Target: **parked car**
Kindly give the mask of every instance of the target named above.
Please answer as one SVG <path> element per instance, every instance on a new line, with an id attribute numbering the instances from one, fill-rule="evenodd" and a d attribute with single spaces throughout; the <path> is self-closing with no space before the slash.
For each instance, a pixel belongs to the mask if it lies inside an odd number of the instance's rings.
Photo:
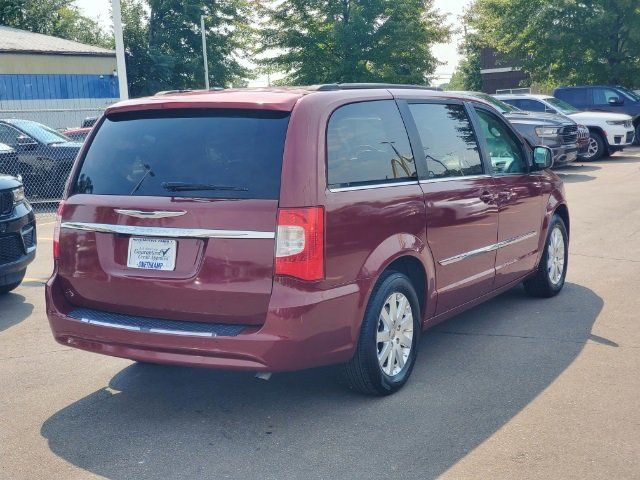
<path id="1" fill-rule="evenodd" d="M 557 114 L 526 112 L 482 92 L 456 92 L 488 103 L 509 120 L 512 125 L 532 146 L 543 145 L 550 147 L 553 151 L 554 165 L 560 166 L 575 161 L 580 153 L 585 153 L 588 145 L 588 140 L 579 139 L 579 127 L 576 122 L 566 116 Z M 582 144 L 578 144 L 579 140 Z"/>
<path id="2" fill-rule="evenodd" d="M 549 170 L 553 155 L 548 147 L 531 148 L 499 113 L 485 104 L 464 96 L 409 87 L 355 84 L 293 89 L 203 91 L 132 100 L 109 107 L 77 160 L 57 220 L 53 250 L 55 270 L 46 288 L 47 313 L 55 340 L 67 346 L 140 361 L 272 373 L 339 363 L 352 389 L 382 396 L 400 389 L 412 373 L 421 331 L 523 282 L 531 296 L 550 297 L 561 292 L 568 266 L 569 218 L 562 180 Z"/>
<path id="3" fill-rule="evenodd" d="M 16 151 L 11 147 L 5 144 L 0 143 L 0 175 L 8 175 L 17 176 L 19 175 L 18 168 L 18 157 Z"/>
<path id="4" fill-rule="evenodd" d="M 63 135 L 64 135 L 73 141 L 81 143 L 85 141 L 86 138 L 91 131 L 93 127 L 87 127 L 85 128 L 70 128 L 63 131 Z"/>
<path id="5" fill-rule="evenodd" d="M 35 258 L 37 238 L 35 216 L 30 205 L 26 200 L 23 186 L 19 180 L 12 176 L 0 175 L 0 295 L 6 294 L 18 287 L 24 279 L 27 267 Z"/>
<path id="6" fill-rule="evenodd" d="M 16 151 L 18 158 L 18 173 L 22 176 L 27 194 L 31 198 L 39 197 L 52 198 L 60 198 L 75 158 L 82 144 L 73 141 L 69 138 L 51 128 L 33 121 L 17 119 L 0 120 L 0 142 L 8 145 Z"/>
<path id="7" fill-rule="evenodd" d="M 608 111 L 614 113 L 626 114 L 632 117 L 635 130 L 635 143 L 640 143 L 640 93 L 631 90 L 620 86 L 598 86 L 581 86 L 563 87 L 557 88 L 554 92 L 554 96 L 581 110 L 604 111 Z"/>
<path id="8" fill-rule="evenodd" d="M 98 117 L 96 116 L 92 116 L 90 117 L 86 117 L 83 121 L 81 127 L 82 128 L 90 128 L 94 126 L 98 119 Z"/>
<path id="9" fill-rule="evenodd" d="M 581 111 L 560 99 L 546 95 L 518 94 L 495 95 L 498 99 L 524 110 L 538 112 L 560 113 L 568 116 L 577 122 L 586 125 L 590 131 L 590 142 L 585 159 L 590 160 L 597 160 L 612 153 L 632 144 L 635 133 L 631 117 L 627 115 L 592 111 Z"/>

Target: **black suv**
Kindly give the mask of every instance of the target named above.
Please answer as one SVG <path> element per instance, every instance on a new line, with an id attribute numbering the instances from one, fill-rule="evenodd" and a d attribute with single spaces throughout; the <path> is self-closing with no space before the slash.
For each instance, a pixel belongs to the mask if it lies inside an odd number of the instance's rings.
<path id="1" fill-rule="evenodd" d="M 605 111 L 630 115 L 633 119 L 633 123 L 636 130 L 635 140 L 634 144 L 640 144 L 640 95 L 633 91 L 621 86 L 599 86 L 581 86 L 563 87 L 557 88 L 554 92 L 554 96 L 581 110 Z"/>
<path id="2" fill-rule="evenodd" d="M 24 189 L 21 182 L 14 177 L 0 174 L 0 295 L 8 293 L 18 287 L 25 276 L 27 267 L 34 259 L 36 251 L 36 227 L 35 216 L 31 207 L 25 198 Z"/>
<path id="3" fill-rule="evenodd" d="M 74 161 L 82 145 L 46 126 L 30 120 L 12 119 L 0 120 L 0 142 L 12 147 L 17 155 L 17 165 L 10 171 L 0 171 L 2 173 L 21 174 L 29 199 L 37 197 L 44 198 L 60 198 Z"/>

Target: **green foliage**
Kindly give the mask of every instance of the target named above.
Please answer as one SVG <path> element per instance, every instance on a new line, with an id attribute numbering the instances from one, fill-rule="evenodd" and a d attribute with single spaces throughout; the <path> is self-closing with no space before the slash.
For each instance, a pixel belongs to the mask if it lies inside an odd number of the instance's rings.
<path id="1" fill-rule="evenodd" d="M 153 63 L 149 54 L 148 45 L 149 30 L 148 27 L 148 15 L 142 0 L 123 0 L 121 3 L 121 15 L 123 27 L 123 34 L 125 46 L 127 71 L 129 94 L 132 97 L 138 97 L 152 94 L 149 84 L 149 75 L 153 67 Z"/>
<path id="2" fill-rule="evenodd" d="M 83 15 L 72 0 L 0 0 L 0 24 L 16 28 L 63 38 L 87 44 L 109 48 L 113 48 L 113 38 L 96 21 Z"/>
<path id="3" fill-rule="evenodd" d="M 448 90 L 482 91 L 482 81 L 480 59 L 482 45 L 477 34 L 473 33 L 468 33 L 460 47 L 460 52 L 463 56 L 446 89 Z"/>
<path id="4" fill-rule="evenodd" d="M 171 0 L 122 0 L 123 31 L 131 96 L 150 95 L 162 90 L 204 88 L 204 76 L 200 16 L 205 14 L 208 62 L 211 86 L 241 86 L 251 74 L 243 62 L 252 33 L 249 26 L 252 13 L 247 0 L 223 0 L 214 2 L 201 0 L 190 0 L 178 2 Z"/>
<path id="5" fill-rule="evenodd" d="M 640 3 L 636 0 L 477 0 L 471 12 L 470 19 L 471 24 L 489 46 L 520 60 L 524 71 L 530 74 L 533 82 L 548 87 L 561 84 L 622 84 L 632 87 L 640 86 Z"/>
<path id="6" fill-rule="evenodd" d="M 451 34 L 442 17 L 433 9 L 433 0 L 285 0 L 277 2 L 268 2 L 260 11 L 261 16 L 267 19 L 261 34 L 262 42 L 258 52 L 265 56 L 260 62 L 263 66 L 287 74 L 282 83 L 303 85 L 338 82 L 383 82 L 425 84 L 438 65 L 430 50 L 432 44 L 446 41 Z"/>

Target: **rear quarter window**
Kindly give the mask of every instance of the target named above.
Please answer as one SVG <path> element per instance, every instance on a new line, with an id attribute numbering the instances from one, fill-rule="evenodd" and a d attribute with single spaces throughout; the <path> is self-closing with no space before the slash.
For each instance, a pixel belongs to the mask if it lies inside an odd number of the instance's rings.
<path id="1" fill-rule="evenodd" d="M 330 188 L 340 188 L 370 184 L 391 183 L 417 179 L 415 162 L 405 127 L 395 101 L 388 100 L 355 103 L 344 106 L 335 111 L 329 121 L 327 136 L 327 156 L 328 184 Z"/>
<path id="2" fill-rule="evenodd" d="M 92 141 L 75 182 L 74 192 L 87 194 L 219 198 L 279 199 L 282 161 L 289 114 L 281 112 L 233 110 L 176 110 L 164 112 L 152 111 L 120 114 L 105 118 Z"/>

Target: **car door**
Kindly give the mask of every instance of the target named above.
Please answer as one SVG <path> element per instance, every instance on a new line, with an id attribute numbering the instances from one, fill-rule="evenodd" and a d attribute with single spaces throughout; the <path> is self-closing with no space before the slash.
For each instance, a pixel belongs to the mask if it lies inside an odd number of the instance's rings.
<path id="1" fill-rule="evenodd" d="M 626 100 L 623 94 L 614 89 L 601 87 L 594 87 L 590 90 L 592 91 L 593 105 L 593 109 L 599 111 L 606 111 L 616 113 L 625 113 L 624 103 L 620 104 L 614 104 L 608 103 L 613 99 L 618 99 L 623 102 Z"/>
<path id="2" fill-rule="evenodd" d="M 480 106 L 475 106 L 478 136 L 486 159 L 490 160 L 490 167 L 496 189 L 496 199 L 499 212 L 498 241 L 495 266 L 496 271 L 495 286 L 500 287 L 516 281 L 534 269 L 538 253 L 539 238 L 543 215 L 543 185 L 539 175 L 530 174 L 529 151 L 521 139 L 504 119 L 494 112 Z"/>
<path id="3" fill-rule="evenodd" d="M 498 229 L 498 214 L 493 181 L 482 161 L 479 147 L 467 108 L 462 102 L 447 100 L 434 101 L 408 101 L 402 111 L 406 112 L 408 128 L 412 134 L 415 154 L 422 164 L 427 166 L 427 171 L 420 174 L 426 210 L 427 241 L 435 262 L 437 298 L 436 314 L 444 313 L 491 291 L 494 281 L 495 252 L 493 248 L 496 242 Z"/>

